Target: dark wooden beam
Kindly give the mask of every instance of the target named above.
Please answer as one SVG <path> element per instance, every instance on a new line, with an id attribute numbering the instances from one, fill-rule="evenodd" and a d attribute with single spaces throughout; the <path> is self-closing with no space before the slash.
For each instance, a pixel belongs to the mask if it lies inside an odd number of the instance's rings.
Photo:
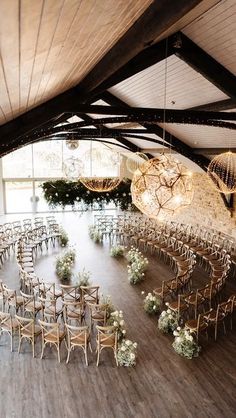
<path id="1" fill-rule="evenodd" d="M 122 132 L 121 135 L 117 141 L 124 145 L 129 149 L 134 152 L 137 152 L 141 149 L 127 139 L 122 136 Z M 90 116 L 86 114 L 82 115 L 79 116 L 86 122 L 90 124 L 92 125 L 90 126 L 95 126 L 94 123 L 94 119 Z M 104 131 L 109 131 L 109 128 L 106 127 L 102 125 L 103 132 Z"/>
<path id="2" fill-rule="evenodd" d="M 176 56 L 185 62 L 190 66 L 196 71 L 222 91 L 233 100 L 236 100 L 236 77 L 222 65 L 208 54 L 201 48 L 192 41 L 182 33 L 175 34 L 179 42 L 173 44 Z"/>
<path id="3" fill-rule="evenodd" d="M 236 101 L 235 101 L 231 99 L 227 99 L 223 100 L 201 105 L 189 108 L 187 109 L 190 110 L 209 111 L 217 112 L 229 110 L 236 109 Z"/>
<path id="4" fill-rule="evenodd" d="M 209 164 L 209 160 L 205 157 L 201 155 L 195 156 L 192 151 L 192 148 L 187 145 L 175 136 L 170 134 L 169 132 L 165 130 L 165 140 L 168 144 L 172 146 L 174 150 L 185 156 L 196 163 L 205 170 Z M 101 95 L 101 99 L 110 105 L 115 106 L 119 106 L 130 107 L 126 103 L 109 92 L 106 92 Z M 143 124 L 147 131 L 147 133 L 151 133 L 149 131 L 150 128 L 152 134 L 154 132 L 159 138 L 163 138 L 163 130 L 160 126 L 152 124 Z"/>
<path id="5" fill-rule="evenodd" d="M 97 94 L 102 91 L 102 83 L 110 79 L 110 77 L 147 47 L 153 44 L 155 40 L 180 19 L 201 2 L 201 0 L 180 0 L 176 1 L 170 0 L 155 0 L 148 8 L 137 20 L 132 26 L 94 68 L 83 80 L 79 87 L 79 92 L 84 96 L 89 97 L 88 93 L 91 92 L 91 95 Z"/>
<path id="6" fill-rule="evenodd" d="M 93 98 L 93 101 L 104 91 L 126 79 L 142 71 L 172 55 L 173 55 L 172 42 L 164 39 L 158 43 L 152 46 L 145 49 L 133 58 L 126 64 L 116 71 L 96 88 L 95 88 L 88 97 Z M 168 46 L 166 44 L 168 41 Z"/>

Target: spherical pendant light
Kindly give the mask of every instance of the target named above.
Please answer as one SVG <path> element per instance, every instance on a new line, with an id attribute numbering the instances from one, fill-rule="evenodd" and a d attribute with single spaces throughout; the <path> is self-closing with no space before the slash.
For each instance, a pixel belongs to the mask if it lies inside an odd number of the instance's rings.
<path id="1" fill-rule="evenodd" d="M 145 213 L 147 216 L 160 219 L 165 219 L 168 215 L 172 215 L 180 208 L 190 204 L 193 198 L 192 183 L 192 173 L 180 163 L 173 159 L 164 155 L 159 158 L 154 158 L 146 162 L 135 171 L 131 185 L 132 200 L 141 212 Z"/>
<path id="2" fill-rule="evenodd" d="M 95 177 L 80 177 L 80 182 L 88 189 L 92 191 L 99 192 L 108 192 L 112 190 L 118 186 L 122 180 L 118 177 L 113 177 L 115 178 L 109 177 L 101 177 L 103 178 Z"/>
<path id="3" fill-rule="evenodd" d="M 135 152 L 137 153 L 133 153 L 130 157 L 127 158 L 126 165 L 127 169 L 132 173 L 134 173 L 143 163 L 149 159 L 146 154 L 139 152 Z"/>
<path id="4" fill-rule="evenodd" d="M 79 146 L 79 140 L 71 139 L 67 139 L 66 141 L 66 145 L 68 149 L 73 151 L 74 150 L 78 148 Z"/>
<path id="5" fill-rule="evenodd" d="M 236 153 L 229 152 L 223 153 L 213 158 L 208 167 L 208 171 L 207 172 L 213 183 L 216 190 L 226 194 L 230 194 L 236 192 Z"/>
<path id="6" fill-rule="evenodd" d="M 82 161 L 77 158 L 73 157 L 71 157 L 63 161 L 63 172 L 66 178 L 73 180 L 78 180 L 78 178 L 82 175 L 84 167 L 84 165 Z"/>

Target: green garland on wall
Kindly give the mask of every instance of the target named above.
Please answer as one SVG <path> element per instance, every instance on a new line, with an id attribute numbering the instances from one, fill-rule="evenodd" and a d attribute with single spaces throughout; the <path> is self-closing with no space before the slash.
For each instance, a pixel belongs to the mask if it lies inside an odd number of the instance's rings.
<path id="1" fill-rule="evenodd" d="M 59 206 L 63 208 L 67 205 L 70 205 L 74 209 L 78 208 L 84 210 L 92 209 L 92 205 L 97 204 L 98 209 L 103 209 L 104 204 L 108 204 L 112 202 L 122 210 L 132 209 L 133 210 L 137 209 L 132 203 L 131 193 L 130 190 L 131 180 L 127 179 L 123 179 L 119 185 L 113 190 L 109 192 L 94 192 L 89 190 L 80 182 L 69 181 L 61 179 L 62 180 L 48 181 L 41 184 L 44 193 L 44 197 L 48 204 L 53 208 Z"/>

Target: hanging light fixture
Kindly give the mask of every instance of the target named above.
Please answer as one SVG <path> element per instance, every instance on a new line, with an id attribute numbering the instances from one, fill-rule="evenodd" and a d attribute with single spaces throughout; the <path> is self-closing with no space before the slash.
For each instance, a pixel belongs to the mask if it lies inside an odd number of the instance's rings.
<path id="1" fill-rule="evenodd" d="M 63 172 L 66 178 L 71 179 L 69 180 L 74 180 L 78 181 L 78 179 L 82 174 L 84 169 L 84 165 L 82 161 L 79 159 L 74 157 L 70 157 L 70 158 L 64 160 L 63 163 Z"/>
<path id="2" fill-rule="evenodd" d="M 66 140 L 66 145 L 68 149 L 72 151 L 78 148 L 79 146 L 79 140 L 75 139 L 74 140 L 73 132 L 72 134 L 72 138 Z"/>
<path id="3" fill-rule="evenodd" d="M 154 158 L 144 163 L 134 174 L 131 186 L 132 201 L 140 210 L 148 216 L 154 218 L 161 220 L 165 218 L 169 215 L 173 215 L 175 211 L 190 204 L 193 196 L 192 185 L 192 173 L 180 163 L 175 160 L 164 155 L 159 158 Z"/>
<path id="4" fill-rule="evenodd" d="M 236 193 L 236 153 L 229 152 L 224 153 L 220 154 L 213 158 L 208 167 L 207 173 L 214 185 L 214 188 L 219 192 L 227 194 Z"/>
<path id="5" fill-rule="evenodd" d="M 146 154 L 139 152 L 135 152 L 137 153 L 132 153 L 132 155 L 126 159 L 126 166 L 128 170 L 132 173 L 134 173 L 143 163 L 149 159 Z"/>
<path id="6" fill-rule="evenodd" d="M 163 154 L 158 158 L 154 158 L 142 164 L 134 173 L 131 185 L 132 202 L 142 212 L 150 217 L 162 220 L 171 215 L 179 209 L 190 204 L 193 198 L 192 183 L 192 173 L 180 163 L 172 157 L 164 155 L 165 137 L 165 124 L 166 102 L 167 74 L 167 41 L 166 43 L 165 75 L 164 96 L 163 135 Z"/>
<path id="7" fill-rule="evenodd" d="M 80 177 L 81 183 L 87 188 L 92 191 L 99 192 L 108 192 L 112 190 L 118 186 L 121 181 L 121 176 L 116 174 L 120 173 L 120 158 L 118 153 L 110 149 L 103 147 L 103 150 L 96 148 L 92 148 L 92 140 L 90 143 L 90 150 L 84 154 L 84 161 L 89 161 L 89 175 Z"/>

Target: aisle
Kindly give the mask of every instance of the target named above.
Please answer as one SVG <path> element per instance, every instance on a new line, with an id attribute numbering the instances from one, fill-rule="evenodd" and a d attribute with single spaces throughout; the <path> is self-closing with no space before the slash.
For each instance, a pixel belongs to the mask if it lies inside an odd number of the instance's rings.
<path id="1" fill-rule="evenodd" d="M 30 347 L 25 343 L 23 353 L 18 355 L 16 351 L 12 354 L 9 349 L 9 339 L 2 337 L 0 341 L 1 411 L 0 418 L 46 418 L 50 417 L 65 418 L 88 418 L 96 416 L 100 418 L 206 418 L 233 418 L 236 405 L 234 393 L 234 375 L 236 368 L 232 361 L 236 339 L 236 332 L 230 333 L 225 337 L 221 334 L 216 344 L 211 337 L 199 358 L 191 361 L 182 358 L 175 354 L 171 346 L 173 340 L 171 336 L 166 336 L 157 331 L 157 320 L 146 315 L 142 308 L 141 289 L 148 291 L 159 285 L 162 280 L 172 277 L 173 273 L 159 259 L 149 257 L 150 263 L 145 281 L 139 286 L 131 286 L 127 279 L 127 264 L 125 259 L 116 260 L 110 256 L 108 242 L 101 245 L 95 243 L 88 237 L 88 224 L 92 222 L 92 214 L 86 213 L 80 217 L 73 213 L 58 215 L 58 219 L 69 234 L 71 244 L 75 245 L 77 251 L 76 270 L 85 268 L 92 272 L 92 283 L 101 285 L 101 290 L 106 294 L 110 294 L 115 305 L 123 310 L 128 332 L 128 338 L 138 343 L 138 361 L 135 369 L 116 368 L 114 360 L 111 352 L 103 352 L 101 356 L 101 365 L 97 368 L 95 363 L 96 355 L 89 353 L 89 365 L 86 369 L 83 354 L 79 350 L 72 354 L 70 363 L 65 365 L 66 349 L 62 348 L 62 363 L 58 364 L 54 350 L 45 352 L 45 359 L 40 361 L 39 354 L 41 346 L 39 340 L 36 346 L 37 358 L 32 359 Z M 36 260 L 36 273 L 46 281 L 56 281 L 54 261 L 61 249 L 56 247 Z M 18 282 L 17 266 L 7 262 L 0 275 L 10 286 L 16 286 Z M 208 278 L 198 269 L 194 276 L 195 285 L 203 284 Z"/>

